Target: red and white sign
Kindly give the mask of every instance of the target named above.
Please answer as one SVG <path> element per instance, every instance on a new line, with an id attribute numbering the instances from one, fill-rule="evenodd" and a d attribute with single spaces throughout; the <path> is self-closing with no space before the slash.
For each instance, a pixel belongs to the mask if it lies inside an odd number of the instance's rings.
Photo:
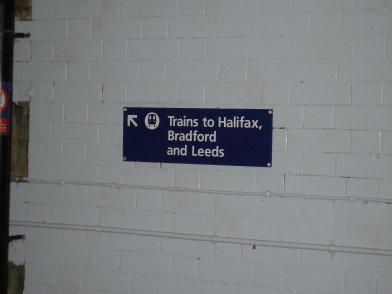
<path id="1" fill-rule="evenodd" d="M 0 91 L 0 113 L 4 113 L 7 109 L 8 101 L 8 96 L 5 88 L 2 87 Z"/>
<path id="2" fill-rule="evenodd" d="M 10 84 L 8 83 L 3 82 L 1 85 L 0 92 L 0 135 L 9 135 L 10 131 L 10 88 L 9 90 Z"/>

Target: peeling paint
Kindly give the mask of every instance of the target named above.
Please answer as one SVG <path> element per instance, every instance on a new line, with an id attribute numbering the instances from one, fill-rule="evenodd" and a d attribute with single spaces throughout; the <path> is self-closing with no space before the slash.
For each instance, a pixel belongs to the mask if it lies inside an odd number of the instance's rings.
<path id="1" fill-rule="evenodd" d="M 32 1 L 30 0 L 15 0 L 15 16 L 16 20 L 23 21 L 33 20 L 32 19 Z"/>
<path id="2" fill-rule="evenodd" d="M 28 175 L 28 153 L 29 131 L 29 102 L 20 102 L 12 105 L 12 140 L 11 147 L 12 145 L 11 158 L 11 177 L 13 181 L 17 181 L 22 178 L 26 178 Z"/>
<path id="3" fill-rule="evenodd" d="M 22 294 L 24 289 L 25 273 L 25 266 L 24 264 L 20 265 L 15 265 L 14 263 L 10 262 L 8 264 L 8 287 L 7 294 Z"/>

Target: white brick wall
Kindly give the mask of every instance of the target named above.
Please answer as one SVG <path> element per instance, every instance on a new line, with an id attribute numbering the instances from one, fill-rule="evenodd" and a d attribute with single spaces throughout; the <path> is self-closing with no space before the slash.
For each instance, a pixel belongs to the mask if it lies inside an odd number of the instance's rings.
<path id="1" fill-rule="evenodd" d="M 334 197 L 392 198 L 392 1 L 379 0 L 33 0 L 33 21 L 16 23 L 17 31 L 31 32 L 31 39 L 17 41 L 15 47 L 14 100 L 31 102 L 29 161 L 29 177 L 58 183 L 20 183 L 12 185 L 11 221 L 17 221 L 85 225 L 263 240 L 392 249 L 392 207 L 384 202 L 333 201 Z M 25 293 L 92 294 L 146 293 L 267 294 L 321 293 L 348 294 L 391 294 L 392 260 L 390 256 L 351 254 L 196 241 L 160 237 L 12 226 L 13 233 L 26 235 L 26 240 L 13 243 L 10 249 L 10 259 L 27 265 Z M 273 108 L 274 112 L 273 164 L 271 168 L 235 167 L 122 162 L 122 110 L 123 106 Z M 251 193 L 267 191 L 299 196 L 310 195 L 324 199 L 304 199 L 300 197 L 260 197 Z M 170 191 L 161 187 L 226 191 L 231 194 Z M 86 185 L 85 181 L 103 184 L 112 182 L 140 187 Z"/>

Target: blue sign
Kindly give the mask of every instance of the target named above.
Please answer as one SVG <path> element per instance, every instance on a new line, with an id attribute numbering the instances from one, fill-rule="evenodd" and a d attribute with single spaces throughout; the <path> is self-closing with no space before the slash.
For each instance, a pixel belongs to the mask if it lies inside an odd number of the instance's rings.
<path id="1" fill-rule="evenodd" d="M 214 109 L 192 108 L 139 108 L 130 107 L 124 108 L 123 127 L 123 160 L 128 161 L 153 162 L 198 164 L 221 165 L 270 167 L 272 163 L 272 133 L 273 111 L 268 109 Z"/>

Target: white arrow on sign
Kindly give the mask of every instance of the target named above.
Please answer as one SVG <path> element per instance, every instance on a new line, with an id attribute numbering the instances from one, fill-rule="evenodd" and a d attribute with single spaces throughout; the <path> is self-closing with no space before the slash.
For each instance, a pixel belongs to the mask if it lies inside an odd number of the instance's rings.
<path id="1" fill-rule="evenodd" d="M 131 126 L 131 122 L 134 126 L 135 127 L 139 126 L 138 125 L 136 121 L 134 120 L 137 119 L 137 115 L 129 115 L 127 116 L 128 120 L 127 118 L 127 123 L 128 127 Z"/>

